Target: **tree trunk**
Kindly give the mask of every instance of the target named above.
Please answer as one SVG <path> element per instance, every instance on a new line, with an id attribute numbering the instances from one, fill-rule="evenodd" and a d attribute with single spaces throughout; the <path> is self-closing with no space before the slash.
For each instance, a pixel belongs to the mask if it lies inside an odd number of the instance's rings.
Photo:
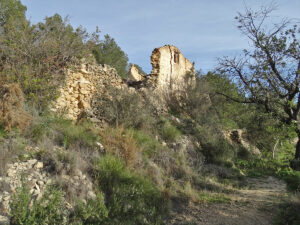
<path id="1" fill-rule="evenodd" d="M 298 130 L 297 132 L 298 136 L 298 140 L 296 146 L 295 159 L 300 160 L 300 131 Z"/>
<path id="2" fill-rule="evenodd" d="M 279 142 L 279 139 L 277 139 L 275 144 L 273 148 L 272 155 L 272 159 L 276 158 L 275 157 L 275 153 L 277 149 L 277 146 Z"/>
<path id="3" fill-rule="evenodd" d="M 298 137 L 298 138 L 296 146 L 295 158 L 291 161 L 290 165 L 292 169 L 299 171 L 300 171 L 300 130 L 298 129 L 296 130 Z"/>

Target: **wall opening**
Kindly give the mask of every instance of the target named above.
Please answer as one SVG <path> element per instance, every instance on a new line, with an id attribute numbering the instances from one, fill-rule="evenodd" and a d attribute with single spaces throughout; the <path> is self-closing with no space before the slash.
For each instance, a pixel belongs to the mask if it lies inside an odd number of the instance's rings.
<path id="1" fill-rule="evenodd" d="M 179 63 L 179 52 L 174 52 L 174 63 Z"/>

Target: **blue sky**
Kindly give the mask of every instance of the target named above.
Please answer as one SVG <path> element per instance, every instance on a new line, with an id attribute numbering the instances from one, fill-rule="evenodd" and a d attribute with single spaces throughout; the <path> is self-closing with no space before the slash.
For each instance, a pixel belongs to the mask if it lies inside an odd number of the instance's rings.
<path id="1" fill-rule="evenodd" d="M 64 0 L 21 0 L 23 4 L 27 6 L 27 17 L 34 23 L 41 21 L 47 16 L 51 16 L 55 13 L 59 13 L 62 17 L 69 16 L 71 24 L 76 27 L 81 25 L 91 32 L 95 31 L 96 25 L 100 28 L 102 37 L 107 33 L 115 39 L 118 44 L 127 54 L 131 63 L 135 63 L 139 65 L 147 72 L 151 71 L 150 57 L 151 53 L 154 48 L 169 44 L 176 45 L 189 60 L 195 62 L 196 69 L 200 69 L 205 72 L 214 68 L 216 64 L 216 58 L 226 55 L 233 55 L 248 47 L 248 41 L 238 32 L 234 19 L 238 12 L 242 12 L 245 5 L 254 9 L 271 1 L 255 0 L 153 0 Z M 300 0 L 277 0 L 278 9 L 273 14 L 274 18 L 286 17 L 293 18 L 299 18 L 300 4 Z"/>

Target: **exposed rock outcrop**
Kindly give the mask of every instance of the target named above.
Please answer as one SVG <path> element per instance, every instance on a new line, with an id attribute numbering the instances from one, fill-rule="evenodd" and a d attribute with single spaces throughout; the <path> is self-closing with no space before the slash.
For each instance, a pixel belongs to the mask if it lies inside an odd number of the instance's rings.
<path id="1" fill-rule="evenodd" d="M 245 138 L 246 134 L 245 130 L 239 129 L 233 129 L 235 130 L 231 130 L 224 132 L 224 134 L 225 138 L 232 144 L 240 145 L 251 153 L 257 155 L 261 155 L 261 153 L 259 149 L 255 146 L 253 145 Z"/>
<path id="2" fill-rule="evenodd" d="M 50 170 L 48 164 L 33 158 L 28 160 L 15 162 L 7 165 L 6 175 L 0 177 L 0 225 L 5 224 L 4 222 L 9 220 L 10 210 L 10 203 L 11 203 L 13 194 L 23 185 L 29 188 L 31 201 L 38 200 L 42 198 L 47 186 L 59 183 L 64 188 L 68 188 L 68 192 L 72 193 L 76 197 L 85 202 L 85 201 L 97 197 L 93 189 L 93 185 L 88 176 L 78 169 L 75 169 L 72 176 L 65 174 L 58 174 Z M 62 154 L 65 150 L 55 146 L 52 151 L 58 154 Z M 31 152 L 39 152 L 41 149 L 27 146 L 27 150 Z M 71 209 L 73 206 L 64 199 L 65 207 Z M 3 223 L 1 223 L 3 219 Z"/>

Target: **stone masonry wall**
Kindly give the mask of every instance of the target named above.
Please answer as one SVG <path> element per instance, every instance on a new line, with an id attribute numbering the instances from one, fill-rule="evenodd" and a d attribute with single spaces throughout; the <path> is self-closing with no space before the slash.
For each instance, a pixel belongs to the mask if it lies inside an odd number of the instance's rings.
<path id="1" fill-rule="evenodd" d="M 83 112 L 93 115 L 92 99 L 95 94 L 99 95 L 106 94 L 109 87 L 120 88 L 134 87 L 133 90 L 143 87 L 150 90 L 156 89 L 152 94 L 156 93 L 161 100 L 162 95 L 162 91 L 175 90 L 184 90 L 183 88 L 195 81 L 195 73 L 193 65 L 189 60 L 185 58 L 178 48 L 170 45 L 166 45 L 162 47 L 154 49 L 151 57 L 152 71 L 150 75 L 146 76 L 141 75 L 136 67 L 132 66 L 130 70 L 130 75 L 127 83 L 122 81 L 115 69 L 107 65 L 88 64 L 84 63 L 67 70 L 66 78 L 59 91 L 60 92 L 59 96 L 52 109 L 53 111 L 62 113 L 68 118 L 72 120 L 79 120 Z"/>
<path id="2" fill-rule="evenodd" d="M 118 76 L 117 71 L 113 68 L 107 65 L 100 65 L 82 64 L 79 66 L 77 66 L 73 69 L 68 69 L 65 82 L 60 89 L 60 93 L 59 97 L 54 105 L 53 111 L 58 112 L 63 112 L 67 118 L 74 120 L 78 119 L 79 115 L 83 112 L 91 111 L 91 107 L 90 103 L 92 98 L 95 93 L 104 93 L 106 88 L 110 85 L 117 88 L 123 86 L 124 84 L 120 77 Z"/>
<path id="3" fill-rule="evenodd" d="M 131 64 L 129 71 L 129 75 L 127 80 L 130 82 L 136 82 L 143 81 L 145 79 L 143 75 L 141 74 L 136 66 L 132 65 Z"/>
<path id="4" fill-rule="evenodd" d="M 173 90 L 180 89 L 186 85 L 191 83 L 191 82 L 195 81 L 195 72 L 193 64 L 187 59 L 183 55 L 177 47 L 169 45 L 164 46 L 159 48 L 154 49 L 152 53 L 151 58 L 152 69 L 149 80 L 157 87 L 161 89 L 171 89 Z"/>

